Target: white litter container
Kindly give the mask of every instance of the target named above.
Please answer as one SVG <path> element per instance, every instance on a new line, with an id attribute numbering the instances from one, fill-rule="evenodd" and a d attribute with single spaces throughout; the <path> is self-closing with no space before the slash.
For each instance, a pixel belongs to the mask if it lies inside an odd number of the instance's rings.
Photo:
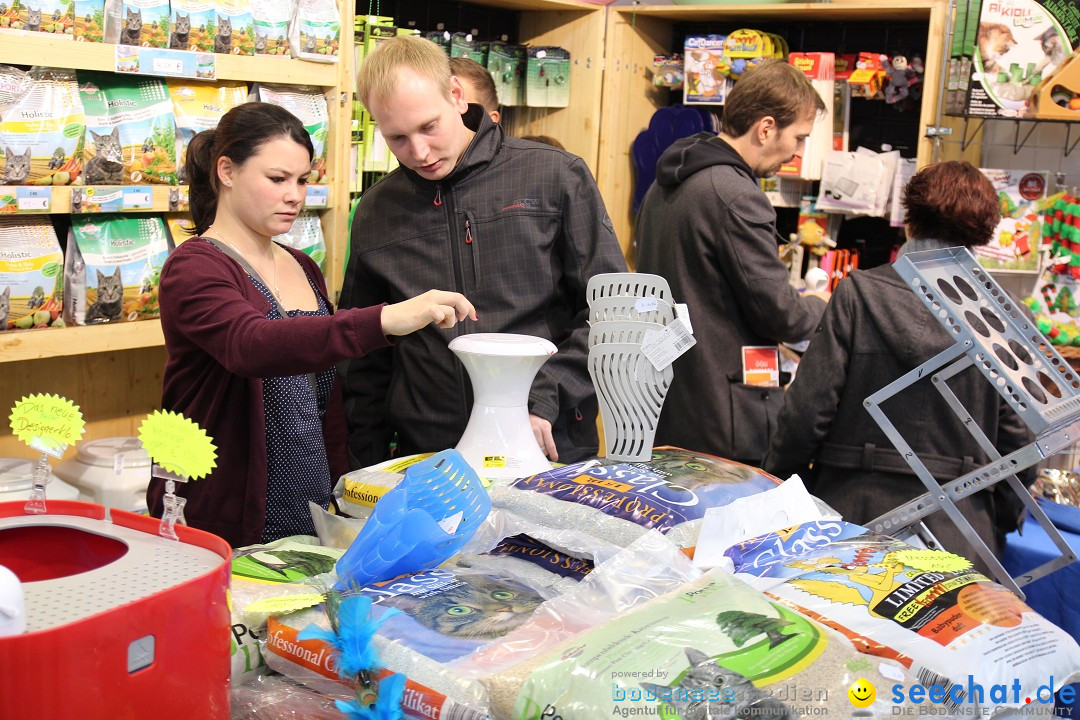
<path id="1" fill-rule="evenodd" d="M 78 446 L 74 457 L 59 464 L 54 470 L 56 476 L 79 489 L 79 500 L 101 504 L 107 507 L 142 513 L 148 512 L 145 495 L 151 476 L 151 460 L 136 437 L 113 437 L 84 442 Z"/>
<path id="2" fill-rule="evenodd" d="M 0 502 L 19 501 L 28 501 L 33 484 L 33 472 L 36 461 L 22 458 L 0 458 Z M 57 478 L 55 474 L 50 473 L 49 480 L 46 486 L 46 502 L 50 499 L 74 500 L 79 498 L 79 490 Z"/>

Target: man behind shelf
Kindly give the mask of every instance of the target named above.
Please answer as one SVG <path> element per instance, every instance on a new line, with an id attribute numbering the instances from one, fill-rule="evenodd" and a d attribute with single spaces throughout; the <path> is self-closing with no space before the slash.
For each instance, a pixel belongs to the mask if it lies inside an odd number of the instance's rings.
<path id="1" fill-rule="evenodd" d="M 339 304 L 346 309 L 413 296 L 413 288 L 451 287 L 468 293 L 480 316 L 468 331 L 518 333 L 548 338 L 559 348 L 540 370 L 530 391 L 529 410 L 536 441 L 550 459 L 570 463 L 597 453 L 596 399 L 587 369 L 586 282 L 595 273 L 626 272 L 626 265 L 594 179 L 581 158 L 549 146 L 507 137 L 480 106 L 465 103 L 461 83 L 452 76 L 448 58 L 437 45 L 419 37 L 402 36 L 380 44 L 358 69 L 358 95 L 402 166 L 367 191 L 358 207 L 352 229 L 352 251 Z M 472 406 L 471 386 L 463 368 L 446 345 L 461 331 L 447 332 L 431 327 L 397 341 L 395 346 L 350 362 L 343 368 L 351 462 L 361 467 L 386 459 L 395 432 L 400 454 L 440 450 L 456 445 L 466 426 Z"/>
<path id="2" fill-rule="evenodd" d="M 788 283 L 788 271 L 779 258 L 774 210 L 760 188 L 758 178 L 771 176 L 801 153 L 816 118 L 826 106 L 803 73 L 782 61 L 766 62 L 742 76 L 726 100 L 719 137 L 706 132 L 677 141 L 659 158 L 655 181 L 644 198 L 636 223 L 637 270 L 661 275 L 669 281 L 674 298 L 688 305 L 698 344 L 674 363 L 674 378 L 659 421 L 655 443 L 675 445 L 757 465 L 763 457 L 783 399 L 783 390 L 743 384 L 743 347 L 801 341 L 809 337 L 820 320 L 829 294 L 796 292 Z"/>

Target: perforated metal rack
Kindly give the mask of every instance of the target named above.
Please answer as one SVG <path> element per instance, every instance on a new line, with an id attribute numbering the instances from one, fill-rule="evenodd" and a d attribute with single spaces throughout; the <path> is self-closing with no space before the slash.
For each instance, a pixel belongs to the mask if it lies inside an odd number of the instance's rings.
<path id="1" fill-rule="evenodd" d="M 893 267 L 957 342 L 952 346 L 864 400 L 865 407 L 928 490 L 925 494 L 868 523 L 869 529 L 889 534 L 904 532 L 938 509 L 944 511 L 1002 583 L 1023 597 L 1021 587 L 1077 559 L 1075 554 L 1014 474 L 1080 441 L 1080 378 L 1048 342 L 1024 313 L 964 247 L 904 254 Z M 880 407 L 885 401 L 927 376 L 992 462 L 940 486 Z M 1007 482 L 1055 544 L 1062 555 L 1016 578 L 1011 577 L 957 508 L 955 502 L 1002 481 Z M 1001 395 L 1034 434 L 1036 441 L 1003 457 L 945 382 L 970 366 L 976 367 Z"/>

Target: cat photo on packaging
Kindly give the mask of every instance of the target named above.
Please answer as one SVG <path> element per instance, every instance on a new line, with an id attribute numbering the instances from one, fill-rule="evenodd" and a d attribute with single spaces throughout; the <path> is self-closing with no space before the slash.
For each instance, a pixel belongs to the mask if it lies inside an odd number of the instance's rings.
<path id="1" fill-rule="evenodd" d="M 61 301 L 63 256 L 57 235 L 48 217 L 2 216 L 0 220 L 0 331 L 63 326 Z"/>
<path id="2" fill-rule="evenodd" d="M 334 0 L 298 0 L 295 17 L 290 28 L 290 35 L 293 57 L 320 62 L 338 62 L 341 27 L 341 18 Z"/>
<path id="3" fill-rule="evenodd" d="M 289 23 L 292 18 L 296 0 L 262 0 L 251 5 L 255 34 L 255 43 L 254 50 L 255 54 L 283 55 L 289 52 L 290 44 L 288 36 L 289 32 Z"/>
<path id="4" fill-rule="evenodd" d="M 214 44 L 213 52 L 220 54 L 247 55 L 255 55 L 255 29 L 251 6 L 249 0 L 216 0 L 217 31 Z"/>
<path id="5" fill-rule="evenodd" d="M 83 159 L 81 130 L 85 120 L 74 71 L 35 67 L 29 74 L 30 82 L 26 92 L 0 115 L 0 152 L 4 161 L 0 164 L 0 185 L 70 185 L 80 176 Z M 6 66 L 0 66 L 0 86 L 9 76 Z"/>
<path id="6" fill-rule="evenodd" d="M 133 46 L 167 48 L 170 23 L 170 5 L 168 0 L 122 0 L 120 17 L 121 21 L 119 44 Z"/>

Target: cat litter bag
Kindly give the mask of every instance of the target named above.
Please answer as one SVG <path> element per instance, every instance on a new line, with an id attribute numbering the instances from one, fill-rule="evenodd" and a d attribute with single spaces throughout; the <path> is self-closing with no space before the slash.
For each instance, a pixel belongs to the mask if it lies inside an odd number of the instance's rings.
<path id="1" fill-rule="evenodd" d="M 254 55 L 284 55 L 290 52 L 289 24 L 295 12 L 296 0 L 261 0 L 251 5 L 255 36 Z"/>
<path id="2" fill-rule="evenodd" d="M 603 459 L 574 464 L 517 480 L 496 482 L 489 490 L 493 505 L 554 529 L 575 529 L 622 548 L 650 529 L 657 529 L 681 548 L 694 548 L 704 513 L 708 508 L 726 505 L 735 499 L 776 487 L 780 480 L 749 466 L 675 448 L 657 448 L 647 462 L 622 462 Z"/>
<path id="3" fill-rule="evenodd" d="M 171 249 L 170 239 L 162 219 L 157 216 L 75 215 L 69 231 L 64 271 L 64 320 L 70 326 L 132 321 L 159 317 L 158 290 L 161 269 Z"/>
<path id="4" fill-rule="evenodd" d="M 318 212 L 306 211 L 299 214 L 289 231 L 281 235 L 275 236 L 274 240 L 285 246 L 302 251 L 315 261 L 322 272 L 326 272 L 326 261 L 327 249 Z"/>
<path id="5" fill-rule="evenodd" d="M 221 54 L 246 55 L 255 55 L 255 29 L 250 0 L 215 0 L 217 10 L 216 33 L 213 52 Z"/>
<path id="6" fill-rule="evenodd" d="M 252 92 L 258 100 L 278 105 L 288 110 L 300 119 L 308 133 L 314 148 L 314 156 L 309 183 L 325 183 L 326 167 L 326 144 L 329 127 L 329 115 L 327 101 L 320 88 L 308 86 L 292 86 L 265 84 L 255 84 Z"/>
<path id="7" fill-rule="evenodd" d="M 216 6 L 213 0 L 170 0 L 169 49 L 202 52 L 213 52 L 216 29 Z"/>
<path id="8" fill-rule="evenodd" d="M 969 562 L 949 553 L 917 549 L 900 541 L 842 521 L 815 521 L 739 543 L 728 550 L 738 575 L 783 604 L 843 632 L 864 652 L 896 660 L 912 669 L 922 686 L 940 685 L 948 695 L 943 706 L 986 715 L 1001 707 L 1023 707 L 1043 689 L 1043 700 L 1072 679 L 1080 678 L 1080 648 L 1073 638 L 1031 610 L 1011 592 L 971 569 Z M 877 691 L 906 697 L 911 683 L 898 680 Z"/>
<path id="9" fill-rule="evenodd" d="M 223 115 L 233 108 L 247 101 L 248 89 L 247 84 L 231 82 L 209 83 L 191 83 L 181 80 L 170 79 L 167 83 L 175 120 L 175 132 L 176 154 L 179 161 L 178 178 L 181 183 L 187 183 L 185 163 L 187 147 L 194 135 L 204 130 L 215 128 Z"/>
<path id="10" fill-rule="evenodd" d="M 19 216 L 0 216 L 0 331 L 65 325 L 61 316 L 63 255 L 57 236 L 49 217 Z"/>
<path id="11" fill-rule="evenodd" d="M 263 545 L 245 547 L 234 550 L 230 581 L 232 628 L 233 635 L 231 646 L 233 684 L 250 682 L 267 673 L 262 645 L 265 641 L 266 621 L 271 614 L 297 602 L 296 596 L 308 597 L 322 593 L 329 583 L 323 579 L 331 570 L 343 551 L 320 546 L 310 536 L 297 536 L 282 539 Z"/>
<path id="12" fill-rule="evenodd" d="M 78 71 L 79 90 L 86 116 L 86 132 L 84 146 L 84 185 L 114 185 L 177 184 L 176 133 L 172 101 L 165 81 L 161 79 Z"/>
<path id="13" fill-rule="evenodd" d="M 601 565 L 562 595 L 546 583 L 534 584 L 509 566 L 467 567 L 460 557 L 444 566 L 365 587 L 359 591 L 373 599 L 372 616 L 378 618 L 390 610 L 401 611 L 383 622 L 374 638 L 379 672 L 401 672 L 408 678 L 403 708 L 408 718 L 484 718 L 490 703 L 482 678 L 504 670 L 607 618 L 673 590 L 698 574 L 683 554 L 659 534 L 653 533 Z M 321 640 L 297 641 L 295 634 L 312 623 L 327 629 L 325 610 L 321 607 L 269 618 L 266 659 L 271 668 L 322 692 L 341 692 L 330 647 Z"/>
<path id="14" fill-rule="evenodd" d="M 895 713 L 915 715 L 915 704 L 894 704 L 882 689 L 896 682 L 915 682 L 899 663 L 859 654 L 843 636 L 776 603 L 721 570 L 714 570 L 666 595 L 561 643 L 543 655 L 486 679 L 494 718 L 597 718 L 649 716 L 675 720 L 764 717 L 790 719 L 816 716 L 851 717 L 854 709 L 847 690 L 857 680 L 868 681 L 878 688 L 877 697 L 856 716 L 888 718 Z"/>
<path id="15" fill-rule="evenodd" d="M 167 48 L 169 42 L 170 20 L 170 0 L 123 0 L 121 7 L 121 24 L 118 44 L 132 46 Z"/>
<path id="16" fill-rule="evenodd" d="M 332 0 L 298 0 L 295 15 L 290 28 L 291 51 L 294 58 L 320 62 L 338 62 L 340 45 L 341 21 L 336 2 Z"/>
<path id="17" fill-rule="evenodd" d="M 29 76 L 29 82 L 12 105 L 0 108 L 0 185 L 69 185 L 79 177 L 83 166 L 82 143 L 85 118 L 74 71 L 34 67 Z M 0 65 L 0 83 L 7 79 L 6 68 Z"/>

